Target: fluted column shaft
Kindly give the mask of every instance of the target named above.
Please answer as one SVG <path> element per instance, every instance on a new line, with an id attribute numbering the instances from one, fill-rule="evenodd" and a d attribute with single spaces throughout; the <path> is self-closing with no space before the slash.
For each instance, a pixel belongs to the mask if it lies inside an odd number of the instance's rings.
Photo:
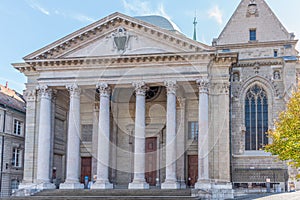
<path id="1" fill-rule="evenodd" d="M 80 163 L 80 139 L 81 133 L 80 110 L 80 89 L 77 84 L 73 84 L 65 86 L 69 90 L 70 98 L 69 112 L 68 127 L 68 133 L 67 152 L 66 175 L 66 179 L 65 183 L 60 185 L 60 189 L 72 189 L 83 188 L 83 184 L 79 184 L 80 167 L 79 169 Z"/>
<path id="2" fill-rule="evenodd" d="M 133 182 L 129 184 L 129 189 L 148 189 L 149 185 L 145 182 L 145 135 L 146 137 L 145 128 L 145 96 L 147 88 L 144 82 L 140 82 L 132 84 L 135 88 L 136 98 L 136 103 L 135 122 L 135 126 L 134 157 L 134 177 Z"/>
<path id="3" fill-rule="evenodd" d="M 98 135 L 98 140 L 97 163 L 97 178 L 96 183 L 92 185 L 92 189 L 106 189 L 113 188 L 113 186 L 109 181 L 109 163 L 110 141 L 110 90 L 109 86 L 105 83 L 98 83 L 97 86 L 99 90 L 100 94 L 99 118 Z"/>
<path id="4" fill-rule="evenodd" d="M 48 86 L 42 85 L 44 86 L 39 86 L 40 98 L 40 104 L 39 125 L 38 146 L 37 170 L 37 182 L 40 183 L 50 183 L 50 166 L 51 134 L 51 106 L 52 90 L 47 87 Z"/>
<path id="5" fill-rule="evenodd" d="M 177 182 L 176 171 L 176 163 L 177 159 L 176 155 L 177 151 L 176 146 L 176 92 L 177 86 L 175 81 L 166 81 L 165 84 L 167 91 L 167 114 L 166 121 L 167 119 L 166 126 L 166 177 L 165 181 L 162 185 L 163 190 L 164 189 L 176 189 L 180 186 Z"/>
<path id="6" fill-rule="evenodd" d="M 27 184 L 32 184 L 33 182 L 34 174 L 33 176 L 34 170 L 33 171 L 34 165 L 34 149 L 35 149 L 33 141 L 34 138 L 36 133 L 35 130 L 35 125 L 36 127 L 35 120 L 37 115 L 36 112 L 37 105 L 36 100 L 36 89 L 30 88 L 32 89 L 26 89 L 25 93 L 24 91 L 24 96 L 26 100 L 26 113 L 25 140 L 24 164 L 24 166 L 23 179 L 21 185 L 19 185 L 20 190 L 23 184 L 25 188 Z"/>
<path id="7" fill-rule="evenodd" d="M 199 101 L 198 122 L 199 127 L 198 130 L 198 178 L 197 182 L 195 186 L 197 188 L 210 187 L 209 180 L 209 156 L 208 158 L 209 150 L 209 138 L 208 131 L 209 125 L 208 123 L 209 119 L 208 117 L 209 113 L 208 91 L 209 83 L 207 78 L 202 78 L 198 80 L 197 81 L 197 82 L 199 90 Z"/>

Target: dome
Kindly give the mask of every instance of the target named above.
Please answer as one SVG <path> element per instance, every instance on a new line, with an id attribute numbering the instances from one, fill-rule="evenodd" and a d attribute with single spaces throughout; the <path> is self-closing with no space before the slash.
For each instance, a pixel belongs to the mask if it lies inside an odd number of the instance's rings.
<path id="1" fill-rule="evenodd" d="M 133 17 L 140 20 L 151 24 L 167 30 L 177 32 L 181 32 L 178 26 L 174 23 L 166 18 L 162 16 L 156 15 L 151 15 L 147 16 L 139 16 Z"/>

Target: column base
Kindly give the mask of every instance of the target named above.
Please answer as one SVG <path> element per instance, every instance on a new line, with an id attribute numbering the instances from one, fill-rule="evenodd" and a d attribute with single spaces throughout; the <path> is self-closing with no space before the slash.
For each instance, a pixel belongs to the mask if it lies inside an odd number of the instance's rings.
<path id="1" fill-rule="evenodd" d="M 198 180 L 198 181 L 195 185 L 195 189 L 192 190 L 192 196 L 195 197 L 200 197 L 200 199 L 233 199 L 234 197 L 232 186 L 231 182 L 212 180 Z"/>
<path id="2" fill-rule="evenodd" d="M 195 184 L 195 189 L 208 190 L 210 190 L 212 188 L 212 184 L 210 180 L 198 180 Z"/>
<path id="3" fill-rule="evenodd" d="M 84 189 L 84 184 L 78 182 L 76 183 L 72 183 L 64 182 L 66 183 L 62 183 L 59 185 L 59 189 Z"/>
<path id="4" fill-rule="evenodd" d="M 90 189 L 113 189 L 113 184 L 107 181 L 99 181 L 97 182 L 96 180 L 96 182 L 92 184 Z"/>
<path id="5" fill-rule="evenodd" d="M 129 189 L 149 189 L 149 184 L 144 181 L 137 181 L 133 180 L 133 182 L 129 183 L 128 188 Z"/>
<path id="6" fill-rule="evenodd" d="M 30 196 L 34 194 L 43 190 L 52 189 L 56 189 L 56 186 L 53 184 L 49 182 L 50 183 L 21 183 L 19 186 L 18 190 L 11 195 L 14 196 Z"/>
<path id="7" fill-rule="evenodd" d="M 181 188 L 180 184 L 176 181 L 170 181 L 166 180 L 165 182 L 161 184 L 161 189 L 179 189 Z"/>
<path id="8" fill-rule="evenodd" d="M 11 195 L 14 196 L 30 196 L 35 193 L 39 191 L 36 187 L 36 184 L 32 183 L 20 183 L 20 184 L 17 191 Z"/>
<path id="9" fill-rule="evenodd" d="M 51 183 L 38 183 L 37 185 L 37 189 L 42 190 L 52 189 L 56 189 L 56 188 L 55 184 Z"/>

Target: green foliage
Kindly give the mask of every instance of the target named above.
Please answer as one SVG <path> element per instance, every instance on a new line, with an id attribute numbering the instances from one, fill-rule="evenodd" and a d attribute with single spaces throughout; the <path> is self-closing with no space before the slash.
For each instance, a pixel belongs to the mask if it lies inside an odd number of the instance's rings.
<path id="1" fill-rule="evenodd" d="M 280 113 L 278 119 L 275 123 L 275 130 L 268 131 L 268 135 L 272 142 L 266 146 L 265 150 L 273 154 L 273 155 L 277 155 L 280 160 L 288 161 L 288 164 L 295 167 L 300 167 L 300 91 L 298 88 L 298 92 L 294 92 L 287 105 L 286 110 Z"/>

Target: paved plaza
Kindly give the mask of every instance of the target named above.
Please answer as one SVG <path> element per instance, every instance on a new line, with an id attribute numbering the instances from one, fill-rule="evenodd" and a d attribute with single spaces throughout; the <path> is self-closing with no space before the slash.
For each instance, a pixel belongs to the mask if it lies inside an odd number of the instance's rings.
<path id="1" fill-rule="evenodd" d="M 247 195 L 247 197 L 243 197 L 237 198 L 235 199 L 252 200 L 252 199 L 259 200 L 300 200 L 300 191 L 298 192 L 281 193 L 269 194 L 263 194 Z"/>

